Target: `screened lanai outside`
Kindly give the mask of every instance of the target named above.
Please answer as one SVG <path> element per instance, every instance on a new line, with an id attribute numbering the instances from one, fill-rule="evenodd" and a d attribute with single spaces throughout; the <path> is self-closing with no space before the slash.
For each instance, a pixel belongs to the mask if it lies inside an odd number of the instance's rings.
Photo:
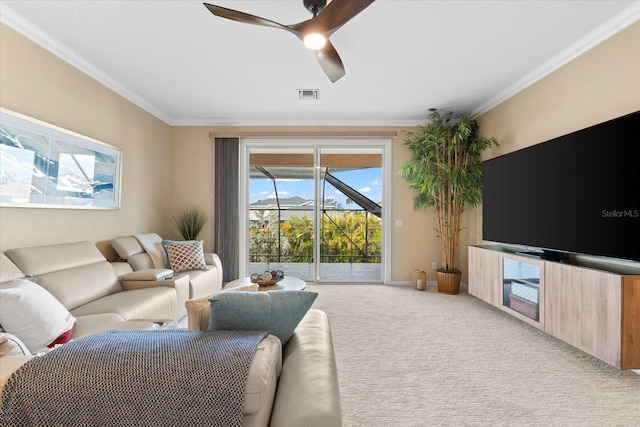
<path id="1" fill-rule="evenodd" d="M 287 275 L 315 282 L 382 282 L 382 244 L 383 236 L 382 213 L 382 148 L 351 148 L 313 146 L 297 148 L 251 148 L 249 152 L 248 252 L 250 272 L 281 270 Z"/>

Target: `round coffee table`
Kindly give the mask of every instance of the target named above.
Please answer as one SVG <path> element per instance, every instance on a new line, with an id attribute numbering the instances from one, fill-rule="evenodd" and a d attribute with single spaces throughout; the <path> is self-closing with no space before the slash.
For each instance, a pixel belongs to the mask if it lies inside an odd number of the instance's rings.
<path id="1" fill-rule="evenodd" d="M 267 286 L 259 286 L 258 291 L 288 290 L 296 290 L 298 291 L 306 289 L 306 282 L 298 278 L 294 277 L 284 277 L 282 280 L 273 285 Z M 246 277 L 238 279 L 229 282 L 224 288 L 230 288 L 252 284 L 250 277 Z"/>

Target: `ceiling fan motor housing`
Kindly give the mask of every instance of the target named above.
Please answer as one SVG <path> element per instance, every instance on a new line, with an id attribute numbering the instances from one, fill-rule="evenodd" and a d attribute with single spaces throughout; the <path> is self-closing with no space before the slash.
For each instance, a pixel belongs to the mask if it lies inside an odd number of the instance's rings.
<path id="1" fill-rule="evenodd" d="M 305 7 L 309 12 L 313 14 L 314 18 L 326 5 L 326 0 L 303 0 L 303 3 Z"/>

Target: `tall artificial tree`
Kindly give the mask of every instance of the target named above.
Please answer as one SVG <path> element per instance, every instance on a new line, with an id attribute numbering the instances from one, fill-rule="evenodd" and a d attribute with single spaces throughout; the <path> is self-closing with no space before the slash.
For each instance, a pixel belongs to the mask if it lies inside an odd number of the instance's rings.
<path id="1" fill-rule="evenodd" d="M 427 117 L 428 121 L 419 133 L 409 132 L 404 143 L 411 153 L 411 159 L 400 168 L 400 173 L 417 193 L 413 201 L 414 210 L 434 208 L 437 219 L 437 233 L 440 243 L 441 265 L 439 273 L 454 274 L 458 276 L 458 289 L 454 291 L 443 291 L 447 293 L 459 293 L 459 271 L 457 260 L 461 227 L 461 215 L 466 208 L 478 205 L 482 199 L 482 178 L 481 153 L 490 147 L 499 144 L 495 138 L 482 137 L 478 135 L 479 128 L 475 116 L 469 112 L 452 124 L 452 111 L 442 115 L 435 109 L 430 109 Z"/>

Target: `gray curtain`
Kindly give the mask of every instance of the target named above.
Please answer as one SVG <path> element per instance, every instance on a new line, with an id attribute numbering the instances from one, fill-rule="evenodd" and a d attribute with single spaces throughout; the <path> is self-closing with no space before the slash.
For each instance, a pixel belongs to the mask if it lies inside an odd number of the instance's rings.
<path id="1" fill-rule="evenodd" d="M 220 258 L 223 268 L 223 283 L 239 278 L 239 223 L 238 200 L 239 178 L 239 138 L 215 138 L 215 169 L 214 173 L 215 181 L 214 213 L 215 217 L 215 228 L 214 251 Z"/>

